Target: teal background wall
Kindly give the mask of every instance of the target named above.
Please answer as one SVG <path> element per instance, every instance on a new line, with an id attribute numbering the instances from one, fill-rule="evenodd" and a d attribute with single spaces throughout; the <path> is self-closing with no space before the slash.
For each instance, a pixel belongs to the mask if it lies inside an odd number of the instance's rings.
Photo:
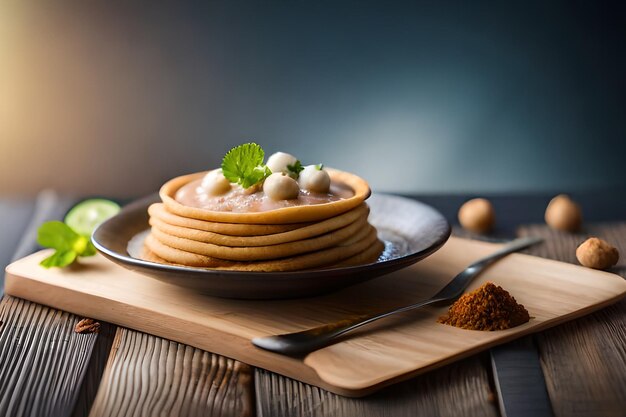
<path id="1" fill-rule="evenodd" d="M 61 1 L 43 5 L 32 2 L 2 2 L 0 14 L 0 192 L 31 194 L 46 186 L 72 192 L 126 196 L 148 194 L 171 176 L 215 167 L 229 147 L 254 139 L 269 152 L 281 150 L 298 155 L 305 162 L 318 162 L 356 172 L 369 180 L 374 190 L 409 193 L 561 191 L 626 188 L 626 50 L 626 16 L 624 4 L 607 2 L 552 1 L 546 2 L 349 2 L 345 1 L 249 2 L 97 2 Z"/>

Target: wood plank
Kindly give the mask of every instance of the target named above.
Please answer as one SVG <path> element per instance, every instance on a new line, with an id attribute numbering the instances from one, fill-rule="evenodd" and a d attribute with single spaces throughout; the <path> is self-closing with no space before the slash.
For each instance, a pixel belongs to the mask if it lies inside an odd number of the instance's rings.
<path id="1" fill-rule="evenodd" d="M 552 409 L 541 367 L 539 354 L 531 335 L 510 343 L 491 349 L 490 354 L 494 380 L 501 414 L 505 417 L 524 417 L 528 416 L 541 417 L 553 417 Z"/>
<path id="2" fill-rule="evenodd" d="M 159 415 L 178 416 L 253 416 L 252 369 L 243 363 L 168 340 L 119 327 L 99 392 L 90 413 L 90 417 Z"/>
<path id="3" fill-rule="evenodd" d="M 98 335 L 75 335 L 74 326 L 79 317 L 10 297 L 2 299 L 2 315 L 9 318 L 0 328 L 0 349 L 2 353 L 0 365 L 0 416 L 34 415 L 85 416 L 92 401 L 104 367 L 102 351 L 108 353 L 115 327 L 104 323 Z M 2 219 L 12 228 L 19 226 L 23 228 L 19 233 L 8 230 L 2 237 L 3 246 L 12 243 L 15 247 L 11 259 L 18 259 L 31 253 L 37 249 L 36 236 L 38 226 L 46 220 L 60 219 L 74 202 L 74 198 L 61 196 L 47 189 L 39 194 L 31 212 L 25 208 L 21 214 L 2 212 Z M 22 217 L 25 213 L 29 213 L 29 220 L 24 227 Z M 46 385 L 64 388 L 51 390 Z M 7 204 L 2 204 L 3 211 Z"/>
<path id="4" fill-rule="evenodd" d="M 58 270 L 44 270 L 37 264 L 48 252 L 41 252 L 13 264 L 8 268 L 7 292 L 66 310 L 127 326 L 231 357 L 349 396 L 365 395 L 385 386 L 441 366 L 485 349 L 558 324 L 615 302 L 626 294 L 626 282 L 616 275 L 521 254 L 510 255 L 488 269 L 471 284 L 470 291 L 489 280 L 504 286 L 529 310 L 533 319 L 522 326 L 499 332 L 470 332 L 436 323 L 436 318 L 446 310 L 445 305 L 405 313 L 374 324 L 333 345 L 299 358 L 288 357 L 254 348 L 249 341 L 252 337 L 291 331 L 369 311 L 374 306 L 385 309 L 406 305 L 413 301 L 429 297 L 471 262 L 497 249 L 498 245 L 453 238 L 440 251 L 424 261 L 378 280 L 360 284 L 339 292 L 305 300 L 284 300 L 270 302 L 218 299 L 201 295 L 181 287 L 175 287 L 122 268 L 98 256 L 84 260 L 73 268 Z"/>
<path id="5" fill-rule="evenodd" d="M 324 390 L 280 375 L 260 369 L 255 369 L 255 380 L 257 415 L 261 417 L 285 417 L 289 416 L 314 417 L 358 417 L 389 416 L 408 417 L 429 416 L 452 417 L 465 415 L 480 417 L 490 417 L 498 415 L 483 356 L 479 355 L 447 366 L 437 370 L 387 388 L 365 398 L 353 398 L 343 397 Z"/>
<path id="6" fill-rule="evenodd" d="M 74 332 L 74 327 L 81 318 L 73 315 L 9 296 L 5 296 L 0 303 L 0 379 L 0 416 L 41 416 L 46 415 L 67 416 L 71 414 L 79 392 L 80 385 L 86 373 L 92 350 L 98 336 L 97 334 L 78 334 Z"/>
<path id="7" fill-rule="evenodd" d="M 72 412 L 72 417 L 83 417 L 88 415 L 98 391 L 105 368 L 113 343 L 116 332 L 118 328 L 110 323 L 100 322 L 101 326 L 91 351 L 90 361 L 87 365 L 86 373 L 78 393 L 77 399 Z"/>
<path id="8" fill-rule="evenodd" d="M 554 412 L 556 416 L 622 416 L 626 405 L 626 299 L 618 303 L 593 314 L 538 334 L 536 339 L 541 355 L 541 362 Z M 621 256 L 620 264 L 610 270 L 626 278 L 626 223 L 588 225 L 584 232 L 575 234 L 554 231 L 543 225 L 524 226 L 518 230 L 521 236 L 541 236 L 553 243 L 534 248 L 529 251 L 540 256 L 575 263 L 575 248 L 589 236 L 597 236 L 609 241 L 619 249 Z"/>
<path id="9" fill-rule="evenodd" d="M 2 271 L 12 261 L 14 252 L 23 233 L 31 217 L 35 207 L 34 201 L 30 200 L 10 200 L 2 199 L 0 202 L 0 230 L 3 234 L 0 238 L 0 266 Z M 0 298 L 3 294 L 4 286 L 4 274 L 0 272 Z"/>
<path id="10" fill-rule="evenodd" d="M 539 354 L 531 335 L 512 342 L 490 349 L 491 368 L 495 385 L 500 414 L 504 417 L 524 417 L 530 415 L 537 417 L 553 417 L 551 405 L 541 367 Z M 487 235 L 479 234 L 468 231 L 459 226 L 453 226 L 453 236 L 493 242 L 505 242 L 511 240 L 510 236 L 503 234 L 501 230 L 496 230 Z M 549 240 L 543 244 L 550 245 Z"/>
<path id="11" fill-rule="evenodd" d="M 496 397 L 484 363 L 486 355 L 482 354 L 458 362 L 385 389 L 364 399 L 342 397 L 319 388 L 261 369 L 255 369 L 255 381 L 257 412 L 259 417 L 266 416 L 286 417 L 291 416 L 331 416 L 362 417 L 383 415 L 398 416 L 457 416 L 461 415 L 484 416 L 497 416 Z M 467 232 L 459 227 L 455 227 L 453 233 L 456 237 L 475 238 L 473 233 Z M 501 242 L 501 239 L 495 238 L 486 241 Z M 458 401 L 450 399 L 463 399 Z"/>
<path id="12" fill-rule="evenodd" d="M 72 385 L 63 380 L 64 376 L 55 370 L 50 374 L 50 378 L 58 378 L 67 390 L 63 395 L 69 395 L 73 401 L 60 402 L 55 393 L 45 396 L 46 390 L 40 390 L 33 392 L 15 392 L 11 386 L 13 377 L 19 372 L 26 373 L 29 381 L 40 380 L 41 373 L 46 371 L 44 367 L 36 368 L 28 367 L 23 357 L 31 357 L 27 353 L 32 347 L 22 345 L 19 349 L 24 349 L 26 353 L 21 357 L 16 357 L 14 362 L 3 362 L 0 368 L 5 372 L 1 375 L 0 383 L 5 383 L 7 388 L 0 397 L 6 400 L 13 395 L 25 404 L 35 402 L 34 408 L 23 407 L 4 409 L 7 415 L 41 415 L 41 410 L 52 410 L 50 415 L 71 415 L 75 417 L 88 415 L 99 387 L 116 331 L 116 327 L 103 322 L 99 335 L 80 335 L 82 339 L 90 342 L 79 346 L 81 362 L 76 361 L 73 354 L 67 351 L 68 358 L 60 358 L 59 361 L 70 364 L 83 378 L 78 380 Z M 19 212 L 27 212 L 22 205 L 10 204 L 3 204 L 0 208 L 13 208 L 2 217 L 7 220 L 7 226 L 24 228 L 21 235 L 17 231 L 11 235 L 7 230 L 8 235 L 17 247 L 11 258 L 17 259 L 25 256 L 37 249 L 36 238 L 37 229 L 44 221 L 61 218 L 74 202 L 73 198 L 62 197 L 51 191 L 43 191 L 38 197 L 29 222 L 21 221 L 15 214 Z M 209 381 L 214 399 L 219 402 L 224 398 L 223 393 L 244 392 L 248 394 L 247 407 L 242 408 L 240 415 L 250 415 L 253 405 L 252 398 L 252 378 L 247 379 L 241 374 L 235 390 L 229 385 L 220 385 L 216 378 L 232 374 L 233 361 L 213 355 L 211 379 Z M 46 314 L 64 318 L 64 324 L 55 334 L 55 338 L 63 340 L 76 337 L 73 332 L 74 324 L 80 318 L 47 308 Z M 32 344 L 44 343 L 48 334 L 52 329 L 50 322 L 43 319 L 40 333 L 33 336 Z M 11 316 L 23 300 L 7 297 L 7 314 Z M 38 353 L 42 362 L 53 360 L 46 349 Z M 198 411 L 200 416 L 219 407 L 218 402 Z M 24 314 L 34 314 L 42 307 L 29 303 L 33 307 Z M 226 415 L 231 415 L 228 407 L 222 407 Z M 57 403 L 57 408 L 50 408 L 50 402 Z M 236 362 L 237 371 L 244 364 Z M 57 351 L 56 356 L 63 356 L 63 351 Z M 5 326 L 12 326 L 12 321 L 7 321 Z M 141 412 L 146 416 L 146 410 L 139 407 Z M 185 393 L 181 391 L 179 398 L 183 398 Z M 70 373 L 66 376 L 76 376 Z"/>

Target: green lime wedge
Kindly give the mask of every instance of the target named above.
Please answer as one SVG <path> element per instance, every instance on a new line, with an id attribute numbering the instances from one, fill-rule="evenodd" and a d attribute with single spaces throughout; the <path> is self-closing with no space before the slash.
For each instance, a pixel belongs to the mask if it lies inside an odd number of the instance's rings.
<path id="1" fill-rule="evenodd" d="M 97 226 L 109 218 L 117 214 L 120 210 L 120 206 L 116 203 L 112 201 L 104 199 L 89 199 L 79 203 L 70 210 L 63 221 L 76 232 L 85 236 L 90 236 Z"/>

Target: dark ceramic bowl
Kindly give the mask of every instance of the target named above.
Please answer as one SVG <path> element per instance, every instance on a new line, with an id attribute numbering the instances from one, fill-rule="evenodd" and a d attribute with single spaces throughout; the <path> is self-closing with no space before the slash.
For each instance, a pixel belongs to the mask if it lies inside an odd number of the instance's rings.
<path id="1" fill-rule="evenodd" d="M 127 205 L 118 215 L 100 225 L 93 234 L 92 240 L 99 252 L 112 261 L 124 267 L 171 284 L 186 287 L 212 296 L 247 299 L 271 299 L 304 297 L 322 294 L 387 274 L 410 265 L 432 254 L 446 242 L 450 234 L 450 226 L 442 215 L 431 207 L 411 199 L 375 193 L 368 201 L 371 211 L 369 220 L 378 230 L 379 238 L 385 242 L 385 249 L 377 261 L 371 264 L 338 268 L 289 272 L 246 272 L 214 270 L 190 267 L 167 265 L 145 261 L 136 257 L 149 227 L 147 209 L 150 204 L 160 200 L 156 194 Z"/>

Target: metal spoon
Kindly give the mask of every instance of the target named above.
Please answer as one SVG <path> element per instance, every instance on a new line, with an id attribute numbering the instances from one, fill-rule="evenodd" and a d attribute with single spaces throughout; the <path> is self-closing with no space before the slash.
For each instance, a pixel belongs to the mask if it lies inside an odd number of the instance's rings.
<path id="1" fill-rule="evenodd" d="M 337 337 L 362 326 L 394 314 L 411 310 L 435 303 L 447 301 L 451 302 L 459 297 L 475 277 L 491 264 L 509 254 L 539 243 L 544 240 L 540 238 L 528 237 L 515 240 L 494 253 L 473 263 L 460 273 L 441 290 L 431 298 L 411 305 L 395 309 L 387 312 L 368 315 L 363 315 L 324 325 L 303 331 L 273 336 L 253 338 L 252 343 L 257 347 L 278 353 L 291 355 L 304 354 L 318 349 L 328 345 Z"/>

